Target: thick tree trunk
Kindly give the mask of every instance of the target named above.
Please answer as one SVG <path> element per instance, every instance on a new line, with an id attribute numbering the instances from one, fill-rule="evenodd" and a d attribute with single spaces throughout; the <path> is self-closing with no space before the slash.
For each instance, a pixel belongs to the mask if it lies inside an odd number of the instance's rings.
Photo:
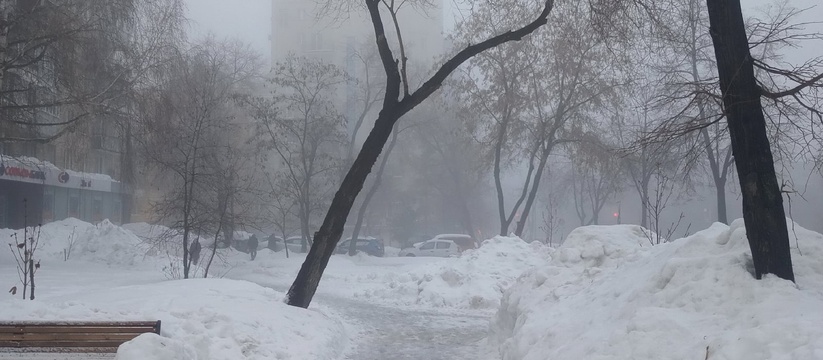
<path id="1" fill-rule="evenodd" d="M 648 182 L 644 182 L 640 191 L 641 209 L 641 227 L 648 228 L 649 203 L 648 186 Z"/>
<path id="2" fill-rule="evenodd" d="M 373 128 L 334 197 L 322 225 L 315 234 L 314 242 L 300 270 L 287 295 L 287 301 L 289 305 L 307 308 L 312 300 L 322 275 L 342 234 L 346 220 L 357 196 L 362 189 L 366 179 L 388 139 L 397 120 L 402 116 L 425 100 L 441 87 L 446 78 L 463 63 L 472 57 L 484 51 L 509 41 L 519 40 L 536 30 L 547 22 L 547 18 L 554 4 L 552 0 L 547 0 L 542 12 L 535 20 L 518 29 L 500 34 L 477 44 L 470 45 L 445 62 L 439 69 L 412 94 L 404 96 L 402 101 L 400 93 L 401 80 L 397 62 L 393 55 L 387 39 L 379 9 L 380 4 L 379 0 L 367 0 L 366 3 L 374 29 L 377 46 L 386 75 L 386 88 L 382 108 Z"/>
<path id="3" fill-rule="evenodd" d="M 725 179 L 715 179 L 716 192 L 717 212 L 717 221 L 728 225 L 727 213 L 726 198 L 725 183 Z"/>
<path id="4" fill-rule="evenodd" d="M 710 32 L 713 40 L 724 106 L 743 198 L 743 213 L 747 235 L 753 258 L 756 278 L 760 279 L 765 274 L 773 274 L 784 279 L 794 281 L 786 219 L 776 175 L 760 99 L 761 93 L 754 74 L 753 65 L 739 0 L 707 0 L 710 23 Z"/>
<path id="5" fill-rule="evenodd" d="M 314 236 L 314 242 L 294 282 L 287 293 L 287 304 L 307 308 L 313 297 L 323 272 L 342 234 L 346 220 L 357 196 L 390 135 L 394 125 L 400 116 L 400 112 L 394 108 L 388 108 L 381 112 L 372 130 L 334 197 L 323 223 Z"/>
<path id="6" fill-rule="evenodd" d="M 349 244 L 348 255 L 352 256 L 356 255 L 356 245 L 363 222 L 367 208 L 380 186 L 382 181 L 382 177 L 389 157 L 394 149 L 397 140 L 398 130 L 395 128 L 389 145 L 382 159 L 377 172 L 375 175 L 375 180 L 365 197 L 359 209 L 354 229 L 353 228 L 352 238 Z"/>
<path id="7" fill-rule="evenodd" d="M 547 160 L 551 151 L 552 146 L 551 145 L 542 152 L 536 172 L 534 180 L 522 213 L 515 230 L 515 235 L 519 237 L 522 236 L 530 211 L 536 198 L 537 193 Z"/>

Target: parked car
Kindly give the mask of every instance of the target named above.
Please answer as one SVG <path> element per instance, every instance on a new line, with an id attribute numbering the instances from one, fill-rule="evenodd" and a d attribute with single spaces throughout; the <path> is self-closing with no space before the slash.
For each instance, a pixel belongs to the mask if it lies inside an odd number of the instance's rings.
<path id="1" fill-rule="evenodd" d="M 303 240 L 302 236 L 292 236 L 287 238 L 285 242 L 287 247 L 290 252 L 300 253 L 304 252 L 302 250 L 302 246 Z M 310 246 L 310 245 L 307 241 L 307 251 Z"/>
<path id="2" fill-rule="evenodd" d="M 278 251 L 282 251 L 284 249 L 284 245 L 283 238 L 279 236 L 274 235 L 270 235 L 266 240 L 267 241 L 266 246 L 269 249 L 276 252 Z"/>
<path id="3" fill-rule="evenodd" d="M 441 234 L 432 239 L 423 242 L 417 243 L 411 247 L 401 250 L 398 256 L 414 257 L 419 256 L 448 257 L 457 256 L 466 250 L 476 248 L 476 242 L 470 235 L 458 234 Z"/>
<path id="4" fill-rule="evenodd" d="M 384 243 L 382 239 L 368 236 L 369 237 L 358 237 L 355 245 L 357 250 L 372 256 L 383 257 L 385 254 Z M 345 240 L 339 243 L 338 244 L 335 251 L 336 254 L 345 254 L 349 249 L 351 240 L 351 236 Z"/>
<path id="5" fill-rule="evenodd" d="M 248 232 L 240 231 L 236 231 L 234 234 L 232 247 L 239 251 L 248 253 L 250 250 L 248 246 L 248 242 L 250 238 L 253 234 Z M 268 238 L 262 238 L 255 235 L 258 239 L 258 244 L 257 249 L 258 251 L 267 247 L 268 245 Z"/>

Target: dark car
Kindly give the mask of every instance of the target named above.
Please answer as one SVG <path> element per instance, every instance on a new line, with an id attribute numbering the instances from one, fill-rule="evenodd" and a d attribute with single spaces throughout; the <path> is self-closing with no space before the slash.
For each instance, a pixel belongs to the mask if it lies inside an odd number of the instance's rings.
<path id="1" fill-rule="evenodd" d="M 356 246 L 357 251 L 363 252 L 372 256 L 383 257 L 385 253 L 383 240 L 372 237 L 363 237 L 357 239 Z M 337 254 L 344 254 L 348 252 L 350 244 L 351 238 L 348 238 L 337 245 L 335 252 Z"/>

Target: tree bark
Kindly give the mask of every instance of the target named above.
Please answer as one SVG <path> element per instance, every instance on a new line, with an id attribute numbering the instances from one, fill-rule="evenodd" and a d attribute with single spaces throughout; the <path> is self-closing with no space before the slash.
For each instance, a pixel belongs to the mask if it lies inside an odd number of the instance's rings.
<path id="1" fill-rule="evenodd" d="M 30 300 L 34 300 L 35 298 L 35 287 L 34 276 L 35 264 L 33 259 L 30 259 L 28 264 L 29 270 L 29 274 L 28 274 L 30 278 L 29 280 L 30 290 Z"/>
<path id="2" fill-rule="evenodd" d="M 727 213 L 726 196 L 725 185 L 725 179 L 715 179 L 716 192 L 717 212 L 717 221 L 724 224 L 728 224 Z"/>
<path id="3" fill-rule="evenodd" d="M 540 182 L 550 153 L 553 145 L 548 145 L 548 147 L 542 151 L 539 164 L 537 168 L 531 189 L 519 220 L 516 227 L 515 234 L 516 236 L 521 237 L 524 230 L 527 219 L 536 197 Z"/>
<path id="4" fill-rule="evenodd" d="M 375 180 L 365 197 L 359 209 L 357 219 L 353 231 L 351 240 L 349 244 L 348 255 L 352 256 L 356 255 L 356 245 L 368 205 L 376 193 L 380 186 L 382 181 L 382 177 L 389 157 L 393 150 L 396 144 L 398 133 L 397 127 L 395 127 L 388 147 L 382 159 L 377 172 L 375 175 Z"/>
<path id="5" fill-rule="evenodd" d="M 707 0 L 710 23 L 710 31 L 713 41 L 724 106 L 743 199 L 743 213 L 747 235 L 752 254 L 756 278 L 760 279 L 765 274 L 773 274 L 783 279 L 794 281 L 787 225 L 780 189 L 778 185 L 761 103 L 761 91 L 756 81 L 739 0 Z"/>

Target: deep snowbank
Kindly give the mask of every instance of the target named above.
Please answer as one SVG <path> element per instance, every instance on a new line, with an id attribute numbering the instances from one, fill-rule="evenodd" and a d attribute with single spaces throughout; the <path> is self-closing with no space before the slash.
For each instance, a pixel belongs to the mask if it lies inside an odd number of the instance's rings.
<path id="1" fill-rule="evenodd" d="M 68 262 L 77 260 L 112 265 L 133 265 L 141 263 L 151 256 L 149 244 L 143 241 L 131 232 L 106 220 L 96 225 L 72 218 L 43 225 L 39 230 L 39 244 L 34 256 L 35 260 L 41 260 L 44 264 L 48 262 L 63 261 L 68 257 Z M 25 232 L 21 230 L 0 229 L 0 236 L 10 242 L 14 241 L 12 237 L 15 232 L 21 241 Z M 3 256 L 0 260 L 14 262 L 10 252 L 5 250 Z"/>
<path id="2" fill-rule="evenodd" d="M 729 226 L 718 224 L 687 238 L 652 247 L 638 226 L 583 227 L 572 232 L 562 247 L 555 252 L 551 263 L 529 270 L 505 293 L 497 314 L 491 323 L 489 342 L 505 359 L 823 359 L 823 261 L 823 236 L 795 225 L 796 238 L 792 233 L 792 252 L 797 285 L 771 276 L 758 281 L 750 274 L 751 260 L 742 219 Z"/>
<path id="3" fill-rule="evenodd" d="M 319 312 L 285 305 L 282 301 L 285 294 L 244 281 L 212 279 L 194 279 L 94 290 L 81 294 L 67 295 L 35 301 L 28 301 L 7 299 L 0 302 L 0 319 L 12 320 L 162 320 L 162 336 L 142 336 L 119 348 L 118 359 L 166 360 L 253 359 L 335 359 L 348 346 L 349 336 L 342 323 Z"/>
<path id="4" fill-rule="evenodd" d="M 360 283 L 376 279 L 380 282 L 381 286 L 359 292 L 355 296 L 391 303 L 423 305 L 437 307 L 466 308 L 496 308 L 503 293 L 524 270 L 548 262 L 550 249 L 539 243 L 529 244 L 518 238 L 504 237 L 496 237 L 485 241 L 479 249 L 466 251 L 459 258 L 418 264 L 404 267 L 401 271 L 361 275 L 351 281 Z"/>

